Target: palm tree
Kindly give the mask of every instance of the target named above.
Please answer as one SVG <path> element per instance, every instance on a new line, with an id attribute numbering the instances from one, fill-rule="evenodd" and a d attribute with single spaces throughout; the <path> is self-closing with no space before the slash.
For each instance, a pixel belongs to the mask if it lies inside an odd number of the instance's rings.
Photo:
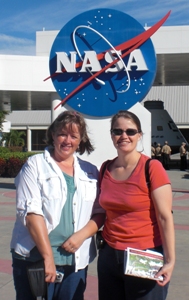
<path id="1" fill-rule="evenodd" d="M 11 129 L 9 133 L 4 133 L 2 139 L 2 141 L 6 141 L 6 145 L 7 147 L 16 146 L 21 146 L 25 145 L 25 142 L 23 138 L 21 137 L 26 135 L 27 134 L 23 131 L 11 130 L 13 129 Z"/>

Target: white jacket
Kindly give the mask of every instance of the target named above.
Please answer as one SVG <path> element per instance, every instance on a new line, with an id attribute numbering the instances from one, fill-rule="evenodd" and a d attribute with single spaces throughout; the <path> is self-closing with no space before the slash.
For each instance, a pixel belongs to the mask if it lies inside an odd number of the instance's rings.
<path id="1" fill-rule="evenodd" d="M 51 157 L 47 147 L 44 152 L 44 153 L 31 156 L 27 161 L 20 172 L 15 179 L 15 183 L 17 191 L 16 197 L 17 215 L 11 242 L 11 247 L 19 254 L 26 257 L 29 257 L 30 251 L 35 245 L 35 244 L 26 226 L 26 215 L 29 213 L 34 213 L 44 216 L 47 228 L 49 233 L 58 225 L 63 207 L 67 198 L 67 185 L 61 170 L 60 169 Z M 92 214 L 100 213 L 104 213 L 103 209 L 99 206 L 98 199 L 98 169 L 90 163 L 82 160 L 74 155 L 74 178 L 76 189 L 73 199 L 74 233 L 85 226 L 90 219 Z M 88 238 L 76 252 L 75 255 L 76 271 L 85 267 L 96 257 L 96 249 L 94 241 L 94 238 Z"/>

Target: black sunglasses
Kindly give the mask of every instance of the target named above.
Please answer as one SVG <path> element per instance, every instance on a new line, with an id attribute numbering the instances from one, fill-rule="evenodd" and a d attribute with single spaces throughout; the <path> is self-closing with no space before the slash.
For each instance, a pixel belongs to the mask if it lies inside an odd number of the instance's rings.
<path id="1" fill-rule="evenodd" d="M 133 136 L 138 133 L 139 133 L 141 132 L 136 129 L 130 129 L 124 130 L 117 128 L 114 129 L 111 129 L 111 134 L 115 135 L 116 136 L 121 136 L 124 132 L 129 136 Z"/>

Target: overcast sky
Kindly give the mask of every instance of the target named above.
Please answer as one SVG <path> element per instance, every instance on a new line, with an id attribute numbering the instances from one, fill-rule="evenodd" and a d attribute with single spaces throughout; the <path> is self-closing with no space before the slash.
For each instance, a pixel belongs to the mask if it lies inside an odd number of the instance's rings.
<path id="1" fill-rule="evenodd" d="M 167 12 L 171 10 L 171 15 L 163 26 L 189 25 L 189 0 L 104 0 L 106 1 L 98 0 L 33 0 L 29 1 L 19 0 L 0 0 L 0 54 L 27 55 L 35 55 L 35 45 L 36 31 L 47 30 L 59 30 L 70 20 L 75 16 L 85 11 L 97 8 L 108 8 L 120 10 L 130 15 L 143 25 L 151 26 L 161 19 Z"/>

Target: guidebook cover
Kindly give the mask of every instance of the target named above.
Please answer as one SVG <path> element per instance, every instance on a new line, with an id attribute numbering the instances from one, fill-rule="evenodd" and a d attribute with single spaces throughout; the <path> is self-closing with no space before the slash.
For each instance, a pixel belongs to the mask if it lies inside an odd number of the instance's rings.
<path id="1" fill-rule="evenodd" d="M 162 275 L 157 278 L 154 277 L 155 275 L 163 265 L 163 255 L 157 252 L 148 250 L 144 251 L 132 248 L 127 248 L 125 251 L 125 274 L 128 275 L 134 276 L 151 279 L 154 280 L 163 280 L 163 279 Z"/>

